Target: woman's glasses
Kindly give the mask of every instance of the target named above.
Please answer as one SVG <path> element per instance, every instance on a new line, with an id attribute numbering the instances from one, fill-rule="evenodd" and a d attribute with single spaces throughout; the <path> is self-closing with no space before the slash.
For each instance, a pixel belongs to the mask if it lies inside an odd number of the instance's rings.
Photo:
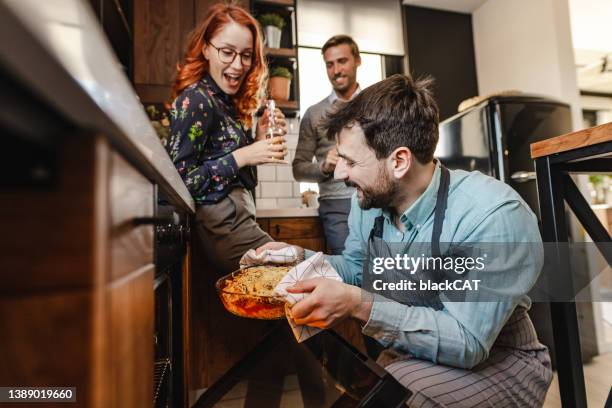
<path id="1" fill-rule="evenodd" d="M 219 58 L 222 63 L 229 64 L 233 63 L 237 55 L 240 55 L 240 60 L 243 66 L 249 66 L 252 64 L 253 54 L 251 51 L 248 51 L 240 53 L 231 48 L 225 47 L 217 47 L 211 43 L 208 43 L 218 51 Z"/>

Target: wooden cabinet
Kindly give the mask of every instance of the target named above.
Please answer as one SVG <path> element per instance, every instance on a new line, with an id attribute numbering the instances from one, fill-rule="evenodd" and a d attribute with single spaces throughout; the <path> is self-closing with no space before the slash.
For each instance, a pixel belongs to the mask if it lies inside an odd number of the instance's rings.
<path id="1" fill-rule="evenodd" d="M 176 74 L 177 65 L 181 60 L 185 51 L 189 34 L 205 17 L 211 5 L 222 2 L 221 0 L 167 0 L 163 1 L 143 0 L 134 0 L 133 13 L 133 26 L 134 86 L 143 104 L 155 103 L 159 104 L 169 101 L 172 83 Z M 240 0 L 235 3 L 247 10 L 251 8 L 248 0 Z"/>
<path id="2" fill-rule="evenodd" d="M 195 10 L 195 25 L 199 24 L 207 15 L 209 8 L 213 5 L 219 3 L 228 3 L 223 0 L 194 0 Z M 231 3 L 243 8 L 248 11 L 250 10 L 251 6 L 249 0 L 235 0 Z"/>
<path id="3" fill-rule="evenodd" d="M 0 357 L 2 361 L 0 368 L 0 383 L 6 386 L 67 386 L 76 387 L 77 403 L 68 405 L 83 407 L 104 407 L 100 402 L 102 387 L 92 387 L 98 374 L 104 373 L 101 366 L 104 362 L 101 358 L 98 362 L 99 369 L 84 366 L 83 362 L 91 362 L 95 349 L 104 346 L 105 340 L 97 336 L 97 330 L 89 316 L 96 307 L 94 294 L 87 289 L 67 290 L 62 291 L 23 293 L 12 296 L 0 295 Z"/>
<path id="4" fill-rule="evenodd" d="M 325 251 L 325 240 L 322 226 L 319 217 L 298 217 L 294 218 L 262 218 L 258 219 L 258 223 L 263 230 L 269 233 L 274 240 L 281 241 L 300 246 L 315 251 Z"/>
<path id="5" fill-rule="evenodd" d="M 134 225 L 132 219 L 153 216 L 153 185 L 111 148 L 104 137 L 82 135 L 67 137 L 59 144 L 55 182 L 46 188 L 3 189 L 0 194 L 5 210 L 0 215 L 0 223 L 3 227 L 0 263 L 5 278 L 0 295 L 0 384 L 26 386 L 76 386 L 77 407 L 143 407 L 153 405 L 153 346 L 154 296 L 153 231 L 150 225 Z"/>
<path id="6" fill-rule="evenodd" d="M 107 286 L 106 295 L 108 302 L 106 310 L 110 319 L 109 324 L 105 331 L 108 342 L 106 349 L 106 356 L 110 361 L 110 365 L 107 375 L 110 382 L 107 391 L 109 407 L 141 407 L 152 406 L 153 394 L 153 368 L 154 344 L 153 337 L 154 315 L 154 299 L 153 284 L 154 268 L 152 264 L 142 269 L 134 271 L 111 285 Z"/>
<path id="7" fill-rule="evenodd" d="M 132 220 L 149 218 L 153 216 L 154 199 L 153 201 L 153 185 L 123 159 L 120 155 L 114 153 L 110 155 L 109 184 L 108 190 L 109 194 L 110 236 L 110 259 L 111 263 L 108 277 L 110 281 L 123 277 L 129 273 L 140 269 L 153 263 L 153 227 L 149 225 L 135 225 Z"/>
<path id="8" fill-rule="evenodd" d="M 136 90 L 143 103 L 162 103 L 170 98 L 170 89 L 176 73 L 176 67 L 182 56 L 188 33 L 194 28 L 194 0 L 170 0 L 164 1 L 134 0 L 134 9 L 133 26 L 134 38 L 133 42 L 134 50 L 134 82 Z"/>

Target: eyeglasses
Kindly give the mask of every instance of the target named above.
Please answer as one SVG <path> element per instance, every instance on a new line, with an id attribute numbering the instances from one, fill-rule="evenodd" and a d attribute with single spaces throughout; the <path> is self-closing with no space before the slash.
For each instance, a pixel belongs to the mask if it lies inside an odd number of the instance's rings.
<path id="1" fill-rule="evenodd" d="M 240 60 L 243 66 L 249 66 L 252 64 L 253 54 L 251 51 L 240 53 L 231 48 L 225 47 L 220 47 L 222 48 L 217 47 L 211 43 L 208 43 L 218 51 L 219 58 L 222 63 L 229 64 L 233 63 L 237 55 L 240 55 Z"/>

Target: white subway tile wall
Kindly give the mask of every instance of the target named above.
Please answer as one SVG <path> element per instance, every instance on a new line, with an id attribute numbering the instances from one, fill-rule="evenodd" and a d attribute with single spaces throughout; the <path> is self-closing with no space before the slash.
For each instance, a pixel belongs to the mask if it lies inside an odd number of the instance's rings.
<path id="1" fill-rule="evenodd" d="M 298 183 L 294 183 L 293 189 L 294 188 L 293 196 L 296 197 L 301 197 L 300 186 L 300 184 Z"/>
<path id="2" fill-rule="evenodd" d="M 278 208 L 293 208 L 300 207 L 302 203 L 302 202 L 301 198 L 278 198 L 277 201 Z"/>
<path id="3" fill-rule="evenodd" d="M 271 199 L 257 198 L 256 203 L 257 208 L 260 209 L 274 209 L 278 208 L 277 201 L 277 199 Z"/>
<path id="4" fill-rule="evenodd" d="M 275 167 L 277 166 L 267 165 L 265 166 L 261 165 L 263 166 L 258 166 L 258 179 L 260 182 L 267 181 L 276 181 L 276 172 Z"/>
<path id="5" fill-rule="evenodd" d="M 292 208 L 301 206 L 301 196 L 299 182 L 295 181 L 293 177 L 291 163 L 295 155 L 295 150 L 297 145 L 299 130 L 299 120 L 296 118 L 287 119 L 288 133 L 286 136 L 286 140 L 288 147 L 288 153 L 286 160 L 290 163 L 287 165 L 264 165 L 258 166 L 258 176 L 259 184 L 256 189 L 256 204 L 258 209 Z"/>
<path id="6" fill-rule="evenodd" d="M 293 186 L 291 182 L 261 182 L 261 194 L 262 198 L 293 198 Z"/>
<path id="7" fill-rule="evenodd" d="M 276 180 L 279 181 L 294 181 L 292 170 L 291 166 L 276 166 Z"/>

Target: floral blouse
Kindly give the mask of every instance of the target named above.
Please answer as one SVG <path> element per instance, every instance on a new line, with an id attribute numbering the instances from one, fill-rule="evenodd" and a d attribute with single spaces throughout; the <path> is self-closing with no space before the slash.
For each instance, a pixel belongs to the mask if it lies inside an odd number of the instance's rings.
<path id="1" fill-rule="evenodd" d="M 234 150 L 253 142 L 252 138 L 239 121 L 235 107 L 230 97 L 222 91 L 210 76 L 206 76 L 187 88 L 174 100 L 170 113 L 170 134 L 166 148 L 172 160 L 189 191 L 197 204 L 209 204 L 218 202 L 227 196 L 233 187 L 244 184 L 236 162 L 232 154 Z"/>

